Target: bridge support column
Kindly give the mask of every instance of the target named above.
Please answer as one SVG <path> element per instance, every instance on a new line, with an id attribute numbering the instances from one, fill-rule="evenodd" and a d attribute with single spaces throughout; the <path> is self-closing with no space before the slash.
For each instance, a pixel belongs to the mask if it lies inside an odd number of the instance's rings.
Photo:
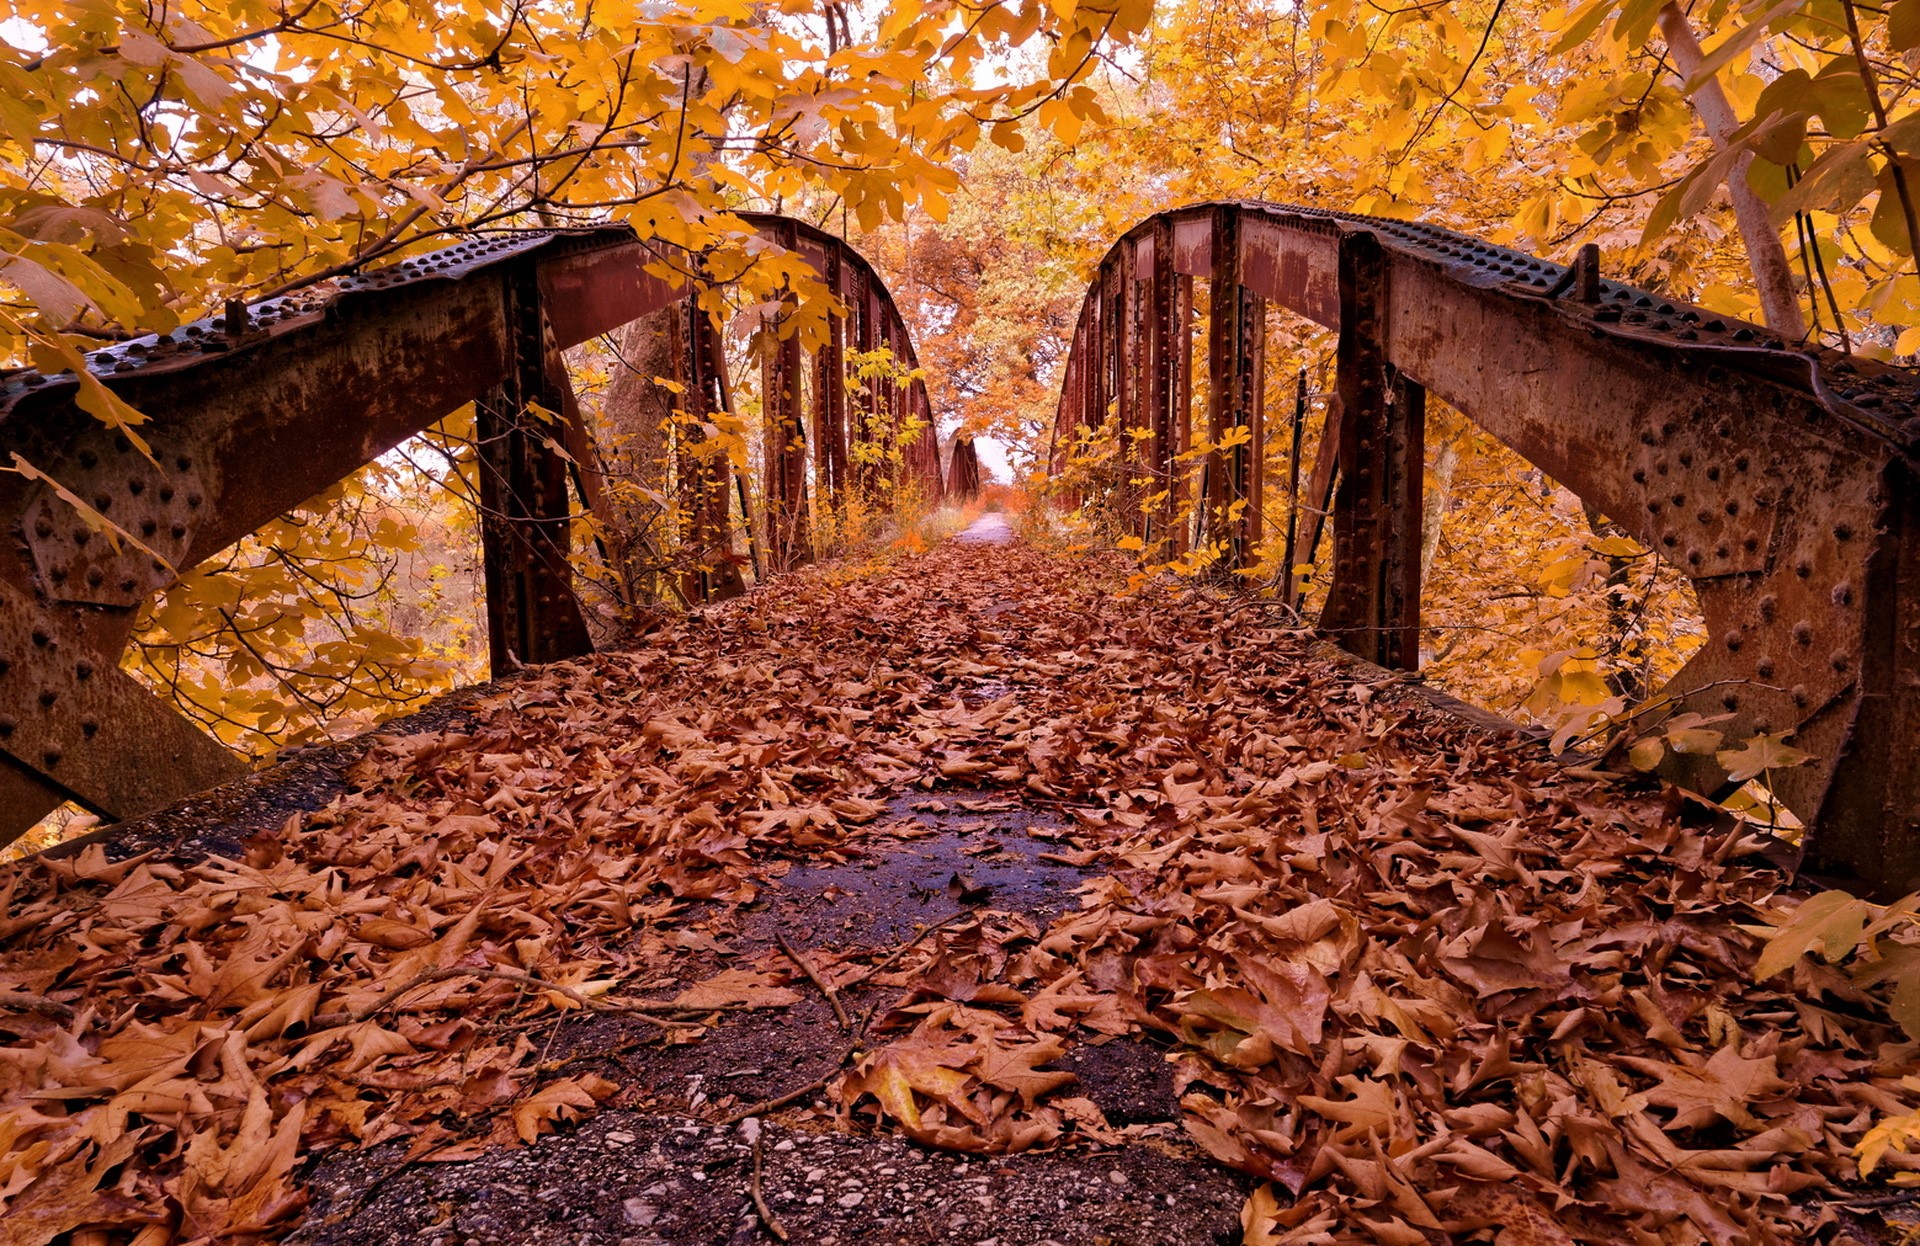
<path id="1" fill-rule="evenodd" d="M 710 318 L 694 298 L 683 303 L 681 326 L 685 341 L 687 368 L 686 418 L 676 427 L 676 493 L 679 509 L 680 548 L 692 564 L 683 574 L 683 593 L 690 602 L 710 602 L 740 595 L 746 589 L 732 534 L 731 512 L 734 483 L 726 445 L 705 430 L 718 414 L 732 411 L 723 351 Z"/>
<path id="2" fill-rule="evenodd" d="M 848 454 L 847 424 L 848 388 L 846 373 L 846 319 L 836 316 L 830 318 L 828 343 L 814 355 L 813 443 L 816 477 L 821 495 L 837 506 L 846 483 Z M 837 252 L 828 256 L 827 282 L 841 302 L 852 305 L 845 288 L 845 269 Z"/>
<path id="3" fill-rule="evenodd" d="M 772 574 L 788 571 L 812 559 L 807 490 L 807 449 L 802 420 L 801 386 L 805 363 L 800 338 L 790 335 L 778 341 L 762 363 L 762 392 L 765 422 L 763 509 L 766 517 L 768 569 Z"/>
<path id="4" fill-rule="evenodd" d="M 1884 474 L 1879 492 L 1883 507 L 1860 598 L 1865 626 L 1858 671 L 1858 699 L 1819 808 L 1815 833 L 1810 837 L 1808 868 L 1814 872 L 1870 880 L 1882 898 L 1889 899 L 1920 888 L 1920 765 L 1915 764 L 1915 747 L 1920 738 L 1920 484 L 1915 467 L 1895 460 Z M 1848 586 L 1842 584 L 1832 597 L 1837 605 Z"/>
<path id="5" fill-rule="evenodd" d="M 1209 340 L 1209 439 L 1217 447 L 1208 459 L 1208 539 L 1222 543 L 1221 569 L 1234 572 L 1252 564 L 1252 541 L 1256 531 L 1253 462 L 1260 452 L 1256 394 L 1262 382 L 1259 372 L 1264 314 L 1262 300 L 1242 284 L 1239 209 L 1230 206 L 1220 209 L 1213 226 Z"/>
<path id="6" fill-rule="evenodd" d="M 506 280 L 510 359 L 505 382 L 476 404 L 483 551 L 491 666 L 497 676 L 519 665 L 557 661 L 591 652 L 591 643 L 572 586 L 567 459 L 556 449 L 565 435 L 560 416 L 567 404 L 547 366 L 548 336 L 535 280 L 529 272 L 511 272 Z"/>
<path id="7" fill-rule="evenodd" d="M 1425 390 L 1386 363 L 1387 264 L 1385 254 L 1375 234 L 1351 231 L 1338 243 L 1340 317 L 1336 385 L 1340 420 L 1329 432 L 1339 472 L 1332 503 L 1334 565 L 1321 625 L 1347 650 L 1380 665 L 1410 670 L 1418 666 Z"/>
<path id="8" fill-rule="evenodd" d="M 1170 228 L 1161 222 L 1152 233 L 1152 263 L 1147 278 L 1145 359 L 1146 367 L 1145 391 L 1149 425 L 1147 491 L 1153 501 L 1150 514 L 1143 515 L 1145 544 L 1149 558 L 1162 561 L 1176 552 L 1172 536 L 1176 513 L 1174 438 L 1176 366 L 1172 351 L 1179 336 L 1176 320 L 1178 304 Z"/>

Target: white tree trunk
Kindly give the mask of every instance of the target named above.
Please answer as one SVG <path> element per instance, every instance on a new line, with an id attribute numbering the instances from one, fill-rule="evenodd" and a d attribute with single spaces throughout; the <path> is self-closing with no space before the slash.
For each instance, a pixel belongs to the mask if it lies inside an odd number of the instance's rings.
<path id="1" fill-rule="evenodd" d="M 1759 295 L 1764 320 L 1769 328 L 1789 339 L 1805 338 L 1808 329 L 1793 287 L 1791 273 L 1778 230 L 1774 227 L 1767 205 L 1748 184 L 1748 172 L 1754 156 L 1745 152 L 1733 162 L 1725 181 Z M 1659 25 L 1682 80 L 1692 80 L 1703 60 L 1703 52 L 1684 14 L 1671 2 L 1660 11 Z M 1703 82 L 1691 97 L 1693 104 L 1716 148 L 1722 151 L 1740 123 L 1717 78 Z"/>

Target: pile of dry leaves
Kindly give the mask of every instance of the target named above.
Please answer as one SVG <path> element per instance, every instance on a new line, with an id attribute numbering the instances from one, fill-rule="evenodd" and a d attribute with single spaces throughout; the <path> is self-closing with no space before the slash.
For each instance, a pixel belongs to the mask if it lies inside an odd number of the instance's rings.
<path id="1" fill-rule="evenodd" d="M 1915 1107 L 1916 1050 L 1846 975 L 1810 958 L 1756 984 L 1757 924 L 1793 899 L 1740 835 L 1687 825 L 1662 795 L 1555 768 L 1531 748 L 1473 731 L 1400 688 L 1328 660 L 1252 606 L 1169 586 L 1116 594 L 1113 568 L 1021 548 L 970 547 L 873 568 L 816 568 L 654 635 L 643 650 L 533 671 L 487 703 L 476 727 L 383 738 L 356 768 L 352 793 L 250 844 L 242 859 L 83 856 L 6 867 L 0 970 L 0 1233 L 9 1243 L 167 1241 L 282 1234 L 302 1209 L 301 1164 L 320 1150 L 406 1138 L 414 1155 L 450 1158 L 534 1138 L 615 1093 L 615 1083 L 545 1062 L 539 1036 L 558 1013 L 621 1012 L 682 1043 L 731 1010 L 769 1008 L 870 974 L 904 992 L 870 1021 L 831 1091 L 848 1128 L 891 1127 L 931 1146 L 993 1152 L 1121 1137 L 1051 1064 L 1075 1043 L 1144 1030 L 1177 1053 L 1188 1133 L 1218 1159 L 1262 1179 L 1246 1210 L 1247 1241 L 1663 1242 L 1801 1240 L 1823 1223 L 1821 1195 L 1851 1179 L 1851 1149 L 1878 1115 Z M 1059 855 L 1106 869 L 1052 926 L 992 912 L 901 949 L 830 949 L 809 968 L 777 955 L 688 980 L 707 923 L 753 900 L 791 861 L 886 851 L 881 799 L 907 785 L 1001 787 L 1073 821 Z"/>

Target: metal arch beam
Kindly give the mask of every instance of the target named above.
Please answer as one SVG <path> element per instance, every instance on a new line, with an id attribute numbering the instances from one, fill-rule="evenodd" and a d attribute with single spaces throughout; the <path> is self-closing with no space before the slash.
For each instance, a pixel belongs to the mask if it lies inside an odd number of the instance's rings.
<path id="1" fill-rule="evenodd" d="M 22 370 L 0 376 L 0 445 L 72 490 L 134 538 L 116 541 L 89 529 L 48 485 L 18 474 L 0 475 L 0 515 L 14 540 L 0 541 L 0 844 L 10 840 L 63 800 L 73 799 L 111 818 L 134 816 L 243 772 L 241 761 L 118 670 L 138 606 L 185 568 L 215 554 L 468 402 L 487 400 L 488 444 L 504 448 L 489 506 L 489 610 L 504 641 L 499 662 L 543 661 L 586 650 L 566 566 L 566 472 L 552 436 L 526 426 L 528 398 L 555 412 L 571 406 L 550 366 L 554 353 L 684 300 L 689 289 L 648 268 L 698 272 L 698 257 L 609 228 L 512 234 L 473 240 L 383 268 L 91 354 L 89 369 L 150 419 L 139 431 L 152 448 L 151 459 L 77 407 L 75 378 Z M 844 242 L 806 224 L 760 214 L 746 219 L 765 236 L 797 240 L 803 254 L 825 257 L 843 303 L 859 276 L 873 319 L 910 369 L 918 366 L 904 323 L 873 267 Z M 905 409 L 931 415 L 925 385 L 916 378 L 903 396 Z M 913 462 L 939 489 L 937 451 Z M 844 399 L 844 371 L 832 387 Z"/>
<path id="2" fill-rule="evenodd" d="M 1116 244 L 1090 287 L 1056 420 L 1056 438 L 1099 418 L 1080 395 L 1081 355 L 1100 350 L 1097 309 L 1130 247 L 1170 233 L 1175 272 L 1219 281 L 1223 262 L 1250 291 L 1329 328 L 1342 328 L 1344 240 L 1364 236 L 1378 249 L 1376 369 L 1388 384 L 1410 385 L 1448 402 L 1676 565 L 1692 580 L 1711 639 L 1665 690 L 1687 707 L 1730 716 L 1728 738 L 1788 730 L 1818 762 L 1775 774 L 1776 791 L 1814 827 L 1809 854 L 1815 868 L 1861 878 L 1883 891 L 1903 892 L 1920 879 L 1920 482 L 1920 373 L 1784 343 L 1761 328 L 1618 283 L 1435 227 L 1307 208 L 1235 203 L 1194 205 L 1144 221 Z M 1366 447 L 1350 412 L 1337 412 L 1347 440 L 1342 473 L 1373 465 L 1402 478 L 1391 499 L 1342 483 L 1334 525 L 1364 523 L 1375 532 L 1340 558 L 1331 595 L 1341 603 L 1329 623 L 1390 629 L 1381 594 L 1417 595 L 1417 584 L 1374 582 L 1391 558 L 1391 515 L 1417 509 L 1417 466 L 1386 463 L 1393 438 Z M 1710 756 L 1673 758 L 1672 776 L 1700 790 L 1716 790 L 1727 778 Z M 1353 592 L 1375 603 L 1348 620 Z M 1225 258 L 1215 253 L 1222 232 L 1237 234 Z"/>

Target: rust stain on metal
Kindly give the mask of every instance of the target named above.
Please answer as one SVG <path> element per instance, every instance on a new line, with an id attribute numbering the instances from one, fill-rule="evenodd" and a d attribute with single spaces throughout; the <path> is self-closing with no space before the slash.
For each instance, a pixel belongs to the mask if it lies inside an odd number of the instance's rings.
<path id="1" fill-rule="evenodd" d="M 686 298 L 704 278 L 701 257 L 610 227 L 481 237 L 280 299 L 226 306 L 218 316 L 90 354 L 87 367 L 149 417 L 150 460 L 76 406 L 77 378 L 20 371 L 0 377 L 0 432 L 7 444 L 133 538 L 117 542 L 96 531 L 47 486 L 16 475 L 0 477 L 0 505 L 16 540 L 0 543 L 0 839 L 3 844 L 69 798 L 111 818 L 133 816 L 240 773 L 243 763 L 118 669 L 138 605 L 179 575 L 468 402 L 481 401 L 489 438 L 483 481 L 490 516 L 483 527 L 496 666 L 564 657 L 587 648 L 567 561 L 568 467 L 548 433 L 529 425 L 529 400 L 550 411 L 578 411 L 551 361 L 560 351 Z M 909 370 L 918 366 L 904 321 L 872 266 L 841 240 L 803 223 L 755 213 L 747 223 L 829 275 L 844 303 L 857 286 L 860 342 L 890 344 Z M 837 327 L 814 376 L 829 381 L 822 480 L 836 490 L 845 479 L 854 429 L 842 331 Z M 930 426 L 906 458 L 935 498 L 945 485 L 926 386 L 917 378 L 874 397 L 896 423 L 913 414 Z M 682 372 L 703 385 L 716 411 L 730 401 L 716 333 L 703 312 L 690 311 Z M 686 473 L 706 493 L 688 512 L 724 530 L 732 477 L 697 468 Z M 703 579 L 695 595 L 729 591 L 725 576 Z M 590 446 L 576 428 L 565 437 L 570 447 Z M 662 267 L 693 277 L 675 285 Z M 795 389 L 802 365 L 788 358 Z"/>
<path id="2" fill-rule="evenodd" d="M 1920 373 L 1782 341 L 1764 329 L 1603 278 L 1591 246 L 1569 267 L 1419 223 L 1252 202 L 1194 205 L 1141 222 L 1110 251 L 1082 306 L 1052 435 L 1051 467 L 1060 471 L 1081 432 L 1103 424 L 1113 392 L 1168 393 L 1173 427 L 1189 425 L 1182 351 L 1129 353 L 1113 312 L 1115 277 L 1166 237 L 1179 283 L 1149 282 L 1143 321 L 1191 329 L 1182 297 L 1195 275 L 1238 286 L 1342 333 L 1340 396 L 1297 523 L 1301 559 L 1311 562 L 1329 492 L 1338 547 L 1325 624 L 1360 653 L 1408 666 L 1417 652 L 1417 543 L 1420 483 L 1417 410 L 1431 391 L 1602 511 L 1693 581 L 1710 641 L 1664 691 L 1681 705 L 1727 718 L 1728 738 L 1786 731 L 1818 761 L 1774 776 L 1781 797 L 1812 824 L 1811 864 L 1897 894 L 1920 883 L 1920 422 Z M 1219 322 L 1242 314 L 1233 292 L 1214 289 L 1210 431 L 1220 435 L 1227 402 L 1255 433 L 1246 455 L 1263 458 L 1263 423 L 1237 399 L 1259 344 L 1231 342 Z M 1250 483 L 1220 454 L 1205 470 L 1205 511 L 1215 514 Z M 1673 777 L 1706 792 L 1727 781 L 1710 756 L 1674 759 Z M 1178 437 L 1154 436 L 1144 475 L 1173 480 Z M 1356 245 L 1379 257 L 1365 290 L 1351 289 L 1342 260 Z M 1148 556 L 1178 554 L 1183 533 L 1169 514 Z M 1228 568 L 1248 565 L 1250 542 L 1226 540 Z"/>

